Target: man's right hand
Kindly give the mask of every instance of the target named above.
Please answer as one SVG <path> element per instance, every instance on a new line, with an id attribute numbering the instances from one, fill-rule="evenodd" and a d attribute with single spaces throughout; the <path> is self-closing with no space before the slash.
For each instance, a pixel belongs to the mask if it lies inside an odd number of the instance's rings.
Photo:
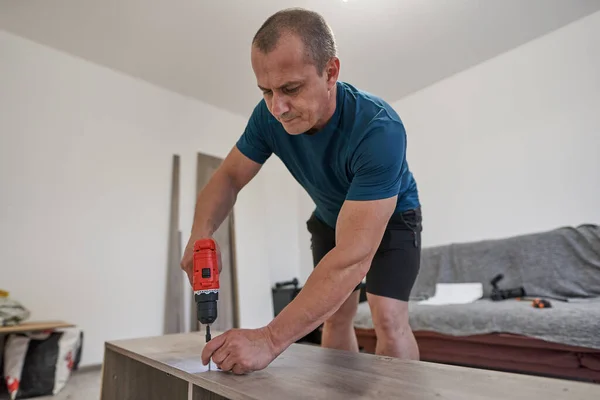
<path id="1" fill-rule="evenodd" d="M 262 165 L 245 156 L 238 150 L 237 146 L 233 146 L 230 152 L 223 162 L 197 197 L 191 236 L 184 252 L 180 265 L 187 275 L 191 286 L 193 286 L 193 254 L 194 244 L 196 240 L 209 237 L 215 232 L 232 209 L 235 203 L 237 195 L 242 188 L 257 174 Z M 220 249 L 217 242 L 218 268 L 220 273 L 222 268 Z"/>
<path id="2" fill-rule="evenodd" d="M 190 239 L 185 249 L 180 265 L 182 270 L 184 270 L 187 275 L 190 285 L 193 286 L 193 259 L 194 245 L 195 241 L 204 238 L 197 238 L 195 239 Z M 217 254 L 218 264 L 218 269 L 220 274 L 222 268 L 222 261 L 220 249 L 217 241 L 212 238 L 209 238 L 215 241 Z"/>

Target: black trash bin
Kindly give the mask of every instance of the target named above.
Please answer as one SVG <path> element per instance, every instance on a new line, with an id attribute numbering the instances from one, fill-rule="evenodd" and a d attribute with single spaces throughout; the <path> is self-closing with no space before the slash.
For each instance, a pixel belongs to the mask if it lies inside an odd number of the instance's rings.
<path id="1" fill-rule="evenodd" d="M 302 289 L 299 285 L 299 281 L 296 277 L 288 281 L 278 282 L 273 286 L 272 291 L 274 314 L 274 318 L 293 300 Z M 311 343 L 320 345 L 321 341 L 321 325 L 308 334 L 296 341 L 296 343 Z"/>
<path id="2" fill-rule="evenodd" d="M 274 314 L 274 318 L 293 300 L 302 289 L 299 285 L 298 278 L 294 278 L 288 281 L 278 282 L 273 286 L 272 291 Z M 323 325 L 321 324 L 320 326 L 302 338 L 297 341 L 297 343 L 307 343 L 321 344 L 321 329 Z M 365 288 L 366 286 L 364 282 L 361 282 L 360 287 L 360 295 L 359 302 L 363 302 L 367 301 Z"/>

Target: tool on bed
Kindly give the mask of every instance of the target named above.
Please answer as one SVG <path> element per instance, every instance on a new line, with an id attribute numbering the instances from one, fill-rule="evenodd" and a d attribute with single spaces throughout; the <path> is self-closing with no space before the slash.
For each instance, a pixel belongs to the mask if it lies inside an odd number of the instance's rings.
<path id="1" fill-rule="evenodd" d="M 537 308 L 551 308 L 552 306 L 551 302 L 547 300 L 539 298 L 517 298 L 517 300 L 522 301 L 531 301 L 532 303 L 532 307 Z"/>
<path id="2" fill-rule="evenodd" d="M 194 243 L 193 266 L 193 283 L 194 297 L 197 307 L 197 317 L 200 323 L 206 326 L 206 342 L 211 341 L 210 326 L 217 318 L 217 303 L 220 286 L 219 283 L 219 270 L 217 248 L 216 242 L 212 239 L 200 239 Z M 209 362 L 209 371 L 210 369 L 210 360 Z"/>
<path id="3" fill-rule="evenodd" d="M 526 295 L 524 287 L 521 287 L 509 289 L 499 289 L 497 285 L 499 281 L 503 279 L 503 274 L 499 274 L 490 281 L 493 288 L 491 295 L 491 299 L 495 301 L 503 300 L 513 298 L 519 301 L 532 301 L 532 306 L 535 308 L 552 308 L 550 301 L 544 299 L 538 298 L 526 297 Z"/>
<path id="4" fill-rule="evenodd" d="M 550 302 L 548 300 L 536 298 L 536 299 L 533 300 L 532 305 L 535 308 L 551 308 L 552 306 Z"/>
<path id="5" fill-rule="evenodd" d="M 506 299 L 522 297 L 526 296 L 525 290 L 522 286 L 517 288 L 505 289 L 499 289 L 497 285 L 499 281 L 504 278 L 503 274 L 499 274 L 490 281 L 493 289 L 490 296 L 493 301 L 505 300 Z"/>

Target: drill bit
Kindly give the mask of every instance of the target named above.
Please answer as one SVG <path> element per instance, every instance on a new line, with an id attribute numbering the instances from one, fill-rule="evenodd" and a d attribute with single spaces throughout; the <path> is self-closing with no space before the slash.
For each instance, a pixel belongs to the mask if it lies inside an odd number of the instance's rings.
<path id="1" fill-rule="evenodd" d="M 210 329 L 210 325 L 208 323 L 206 326 L 206 335 L 205 339 L 207 344 L 211 339 Z M 210 372 L 211 370 L 211 361 L 209 358 L 208 369 Z"/>

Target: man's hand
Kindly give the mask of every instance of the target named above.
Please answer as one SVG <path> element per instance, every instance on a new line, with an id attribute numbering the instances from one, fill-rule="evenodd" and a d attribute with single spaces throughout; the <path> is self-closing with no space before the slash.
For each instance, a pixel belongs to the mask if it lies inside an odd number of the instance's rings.
<path id="1" fill-rule="evenodd" d="M 194 245 L 195 241 L 204 238 L 193 239 L 195 240 L 190 239 L 185 249 L 180 265 L 182 270 L 186 271 L 190 285 L 193 285 L 193 257 Z M 216 240 L 215 240 L 217 256 L 218 258 L 218 269 L 220 274 L 222 268 L 222 261 L 220 249 L 218 244 Z"/>
<path id="2" fill-rule="evenodd" d="M 207 365 L 211 358 L 216 365 L 223 371 L 230 371 L 236 374 L 244 374 L 266 368 L 281 352 L 275 348 L 268 327 L 257 329 L 233 329 L 215 337 L 206 344 L 202 353 L 202 359 L 203 365 Z"/>

